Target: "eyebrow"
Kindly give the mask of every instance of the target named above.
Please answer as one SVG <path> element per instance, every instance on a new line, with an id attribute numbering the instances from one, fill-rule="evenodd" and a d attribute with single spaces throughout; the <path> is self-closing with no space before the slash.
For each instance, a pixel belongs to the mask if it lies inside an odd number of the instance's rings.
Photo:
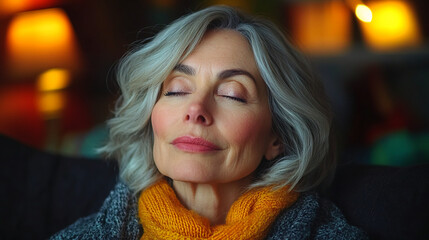
<path id="1" fill-rule="evenodd" d="M 195 75 L 196 72 L 195 69 L 190 66 L 182 64 L 177 64 L 174 68 L 173 70 L 176 71 L 183 73 L 187 75 L 191 75 L 191 76 Z"/>
<path id="2" fill-rule="evenodd" d="M 218 76 L 219 79 L 224 79 L 235 76 L 240 75 L 244 75 L 248 77 L 254 81 L 256 84 L 256 80 L 255 78 L 252 74 L 247 71 L 240 69 L 227 69 L 229 70 L 222 71 Z"/>
<path id="3" fill-rule="evenodd" d="M 242 69 L 227 69 L 229 70 L 225 70 L 218 74 L 218 78 L 220 79 L 224 79 L 239 75 L 244 75 L 248 77 L 254 81 L 255 83 L 256 81 L 256 80 L 254 76 L 250 73 L 249 72 Z M 194 76 L 196 73 L 195 69 L 192 67 L 187 65 L 181 64 L 177 64 L 174 68 L 173 70 L 176 71 L 183 73 L 187 75 Z"/>

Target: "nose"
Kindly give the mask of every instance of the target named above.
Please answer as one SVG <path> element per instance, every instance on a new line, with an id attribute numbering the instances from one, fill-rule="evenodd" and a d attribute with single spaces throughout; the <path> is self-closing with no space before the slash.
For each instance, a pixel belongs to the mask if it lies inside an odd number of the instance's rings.
<path id="1" fill-rule="evenodd" d="M 208 109 L 208 108 L 207 104 L 202 101 L 198 101 L 196 102 L 192 102 L 188 107 L 187 111 L 185 115 L 185 121 L 197 124 L 208 125 L 212 124 L 213 120 L 213 118 Z"/>

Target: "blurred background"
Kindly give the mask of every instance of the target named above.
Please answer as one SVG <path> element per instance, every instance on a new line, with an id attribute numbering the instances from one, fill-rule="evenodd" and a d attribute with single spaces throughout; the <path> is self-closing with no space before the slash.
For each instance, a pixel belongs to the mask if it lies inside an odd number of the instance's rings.
<path id="1" fill-rule="evenodd" d="M 104 122 L 110 117 L 118 91 L 114 79 L 114 66 L 122 55 L 132 47 L 132 43 L 152 36 L 168 23 L 182 15 L 210 5 L 219 4 L 231 5 L 251 13 L 264 16 L 280 26 L 309 58 L 318 76 L 323 82 L 332 104 L 335 115 L 334 124 L 338 139 L 338 153 L 341 161 L 400 166 L 429 162 L 429 37 L 428 1 L 418 0 L 240 0 L 233 1 L 219 0 L 204 1 L 190 0 L 90 0 L 0 0 L 0 133 L 11 137 L 36 148 L 60 154 L 98 157 L 94 149 L 102 144 L 108 135 Z"/>

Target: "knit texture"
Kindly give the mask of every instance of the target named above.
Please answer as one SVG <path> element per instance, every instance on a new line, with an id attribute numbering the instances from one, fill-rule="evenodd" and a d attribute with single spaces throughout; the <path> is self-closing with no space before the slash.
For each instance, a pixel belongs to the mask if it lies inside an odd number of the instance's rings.
<path id="1" fill-rule="evenodd" d="M 357 228 L 348 224 L 341 213 L 338 208 L 329 201 L 319 198 L 317 194 L 313 193 L 303 193 L 292 206 L 281 212 L 270 228 L 266 239 L 273 240 L 284 240 L 288 239 L 293 240 L 305 239 L 328 240 L 335 239 L 339 240 L 368 239 L 363 231 Z M 125 240 L 132 239 L 140 239 L 144 231 L 139 223 L 137 212 L 137 199 L 123 183 L 118 183 L 104 203 L 99 212 L 88 217 L 79 220 L 70 226 L 50 238 L 55 240 L 64 239 L 81 239 L 85 240 L 94 239 L 121 239 Z"/>
<path id="2" fill-rule="evenodd" d="M 176 196 L 175 192 L 165 180 L 161 181 L 141 193 L 139 200 L 139 216 L 145 231 L 141 239 L 255 239 L 253 240 L 262 239 L 267 235 L 269 228 L 281 210 L 290 206 L 297 200 L 299 194 L 293 191 L 289 192 L 287 187 L 274 190 L 270 187 L 254 189 L 243 194 L 238 200 L 234 202 L 227 215 L 225 225 L 210 226 L 209 220 L 185 208 L 180 202 Z"/>
<path id="3" fill-rule="evenodd" d="M 87 240 L 92 239 L 139 239 L 142 233 L 142 230 L 137 217 L 137 203 L 136 199 L 125 184 L 118 183 L 106 199 L 98 213 L 80 219 L 72 225 L 51 237 L 51 239 L 83 239 Z"/>

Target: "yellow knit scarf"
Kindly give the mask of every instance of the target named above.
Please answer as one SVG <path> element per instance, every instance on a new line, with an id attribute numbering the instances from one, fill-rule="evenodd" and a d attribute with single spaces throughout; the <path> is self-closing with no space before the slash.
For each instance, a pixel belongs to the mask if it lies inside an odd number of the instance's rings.
<path id="1" fill-rule="evenodd" d="M 141 192 L 138 203 L 138 214 L 144 230 L 144 233 L 141 239 L 263 239 L 268 233 L 269 227 L 281 210 L 291 206 L 297 199 L 299 194 L 293 191 L 289 192 L 287 187 L 273 191 L 271 187 L 260 188 L 249 191 L 243 194 L 239 199 L 234 202 L 229 211 L 224 225 L 210 226 L 209 220 L 184 207 L 177 198 L 174 191 L 169 185 L 165 179 Z"/>

